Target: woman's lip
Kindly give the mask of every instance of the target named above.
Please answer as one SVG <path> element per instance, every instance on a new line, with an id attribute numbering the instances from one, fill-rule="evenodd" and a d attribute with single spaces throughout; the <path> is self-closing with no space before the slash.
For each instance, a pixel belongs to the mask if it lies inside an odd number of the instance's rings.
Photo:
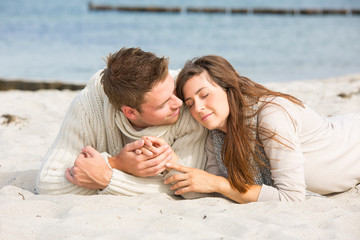
<path id="1" fill-rule="evenodd" d="M 177 108 L 177 110 L 173 113 L 169 116 L 176 116 L 179 112 L 179 108 Z"/>
<path id="2" fill-rule="evenodd" d="M 214 113 L 210 113 L 201 118 L 203 122 L 204 121 L 209 117 L 209 116 L 213 114 Z"/>

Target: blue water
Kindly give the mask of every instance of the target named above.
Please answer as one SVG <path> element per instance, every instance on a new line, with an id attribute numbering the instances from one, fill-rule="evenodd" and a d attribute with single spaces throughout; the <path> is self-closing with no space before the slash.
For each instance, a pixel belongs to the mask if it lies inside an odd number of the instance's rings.
<path id="1" fill-rule="evenodd" d="M 0 0 L 0 77 L 53 81 L 57 80 L 68 82 L 85 83 L 94 72 L 105 66 L 104 58 L 110 53 L 124 47 L 140 47 L 145 50 L 169 57 L 171 70 L 181 68 L 185 61 L 194 57 L 209 54 L 221 55 L 227 58 L 240 73 L 259 82 L 284 81 L 331 77 L 360 72 L 360 16 L 333 16 L 247 15 L 182 13 L 178 14 L 161 13 L 98 12 L 88 11 L 88 0 L 67 1 L 63 0 Z M 224 0 L 220 1 L 202 0 L 158 0 L 154 1 L 146 0 L 131 1 L 111 0 L 93 0 L 94 4 L 154 6 L 206 7 L 204 6 L 234 8 L 241 7 L 248 8 L 261 7 L 284 8 L 360 8 L 360 0 L 274 0 L 270 1 L 262 0 Z"/>

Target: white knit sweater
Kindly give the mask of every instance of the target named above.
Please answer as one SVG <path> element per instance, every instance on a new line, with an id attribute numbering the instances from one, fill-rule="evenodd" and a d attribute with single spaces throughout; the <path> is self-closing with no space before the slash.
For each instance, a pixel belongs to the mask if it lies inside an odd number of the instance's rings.
<path id="1" fill-rule="evenodd" d="M 152 126 L 139 131 L 135 130 L 121 111 L 117 111 L 110 103 L 100 82 L 100 70 L 90 80 L 87 85 L 72 102 L 62 124 L 59 134 L 43 160 L 37 179 L 37 191 L 41 194 L 98 194 L 109 194 L 134 195 L 144 193 L 156 193 L 163 192 L 173 194 L 168 185 L 164 185 L 161 175 L 145 178 L 141 178 L 113 169 L 113 174 L 108 187 L 101 191 L 82 188 L 67 181 L 65 177 L 65 169 L 73 166 L 75 160 L 83 147 L 89 145 L 93 147 L 104 155 L 116 155 L 128 143 L 139 139 L 143 136 L 155 136 L 163 138 L 169 144 L 185 166 L 204 169 L 206 162 L 206 156 L 204 148 L 207 130 L 194 120 L 186 108 L 181 108 L 179 120 L 174 125 Z"/>

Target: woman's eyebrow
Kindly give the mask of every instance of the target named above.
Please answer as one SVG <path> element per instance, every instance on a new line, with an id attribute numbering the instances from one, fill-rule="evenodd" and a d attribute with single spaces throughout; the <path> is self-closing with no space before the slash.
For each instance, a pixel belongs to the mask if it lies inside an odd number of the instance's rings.
<path id="1" fill-rule="evenodd" d="M 203 88 L 199 88 L 195 93 L 195 96 L 197 94 L 201 91 L 207 87 L 201 87 Z M 183 101 L 187 102 L 185 101 L 191 100 L 191 98 L 187 98 Z"/>

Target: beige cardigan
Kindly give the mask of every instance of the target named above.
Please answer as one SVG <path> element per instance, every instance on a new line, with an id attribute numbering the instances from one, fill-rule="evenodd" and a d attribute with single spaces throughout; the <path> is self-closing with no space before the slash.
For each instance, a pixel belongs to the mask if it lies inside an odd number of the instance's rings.
<path id="1" fill-rule="evenodd" d="M 162 175 L 144 178 L 136 177 L 114 169 L 110 183 L 105 189 L 101 191 L 82 188 L 67 181 L 65 177 L 65 169 L 73 166 L 75 160 L 83 147 L 89 145 L 93 147 L 104 156 L 115 155 L 128 143 L 139 139 L 143 136 L 155 136 L 163 138 L 172 148 L 185 166 L 204 169 L 206 162 L 206 157 L 204 146 L 207 134 L 207 130 L 194 120 L 186 108 L 181 108 L 181 115 L 178 121 L 173 125 L 155 126 L 149 127 L 139 131 L 135 130 L 121 111 L 117 111 L 109 102 L 100 82 L 100 70 L 90 80 L 86 87 L 75 97 L 67 112 L 58 135 L 55 141 L 44 158 L 37 179 L 36 188 L 39 194 L 109 194 L 134 195 L 144 193 L 156 193 L 163 192 L 173 194 L 168 185 L 164 185 Z"/>
<path id="2" fill-rule="evenodd" d="M 259 125 L 270 129 L 281 136 L 292 149 L 285 147 L 277 141 L 261 136 L 265 149 L 266 154 L 270 161 L 272 178 L 274 182 L 275 187 L 263 185 L 257 201 L 279 200 L 284 201 L 304 200 L 305 196 L 306 190 L 322 195 L 333 193 L 346 191 L 353 187 L 360 182 L 360 114 L 352 114 L 328 118 L 323 118 L 307 106 L 303 108 L 281 97 L 276 97 L 259 113 L 258 120 Z"/>

